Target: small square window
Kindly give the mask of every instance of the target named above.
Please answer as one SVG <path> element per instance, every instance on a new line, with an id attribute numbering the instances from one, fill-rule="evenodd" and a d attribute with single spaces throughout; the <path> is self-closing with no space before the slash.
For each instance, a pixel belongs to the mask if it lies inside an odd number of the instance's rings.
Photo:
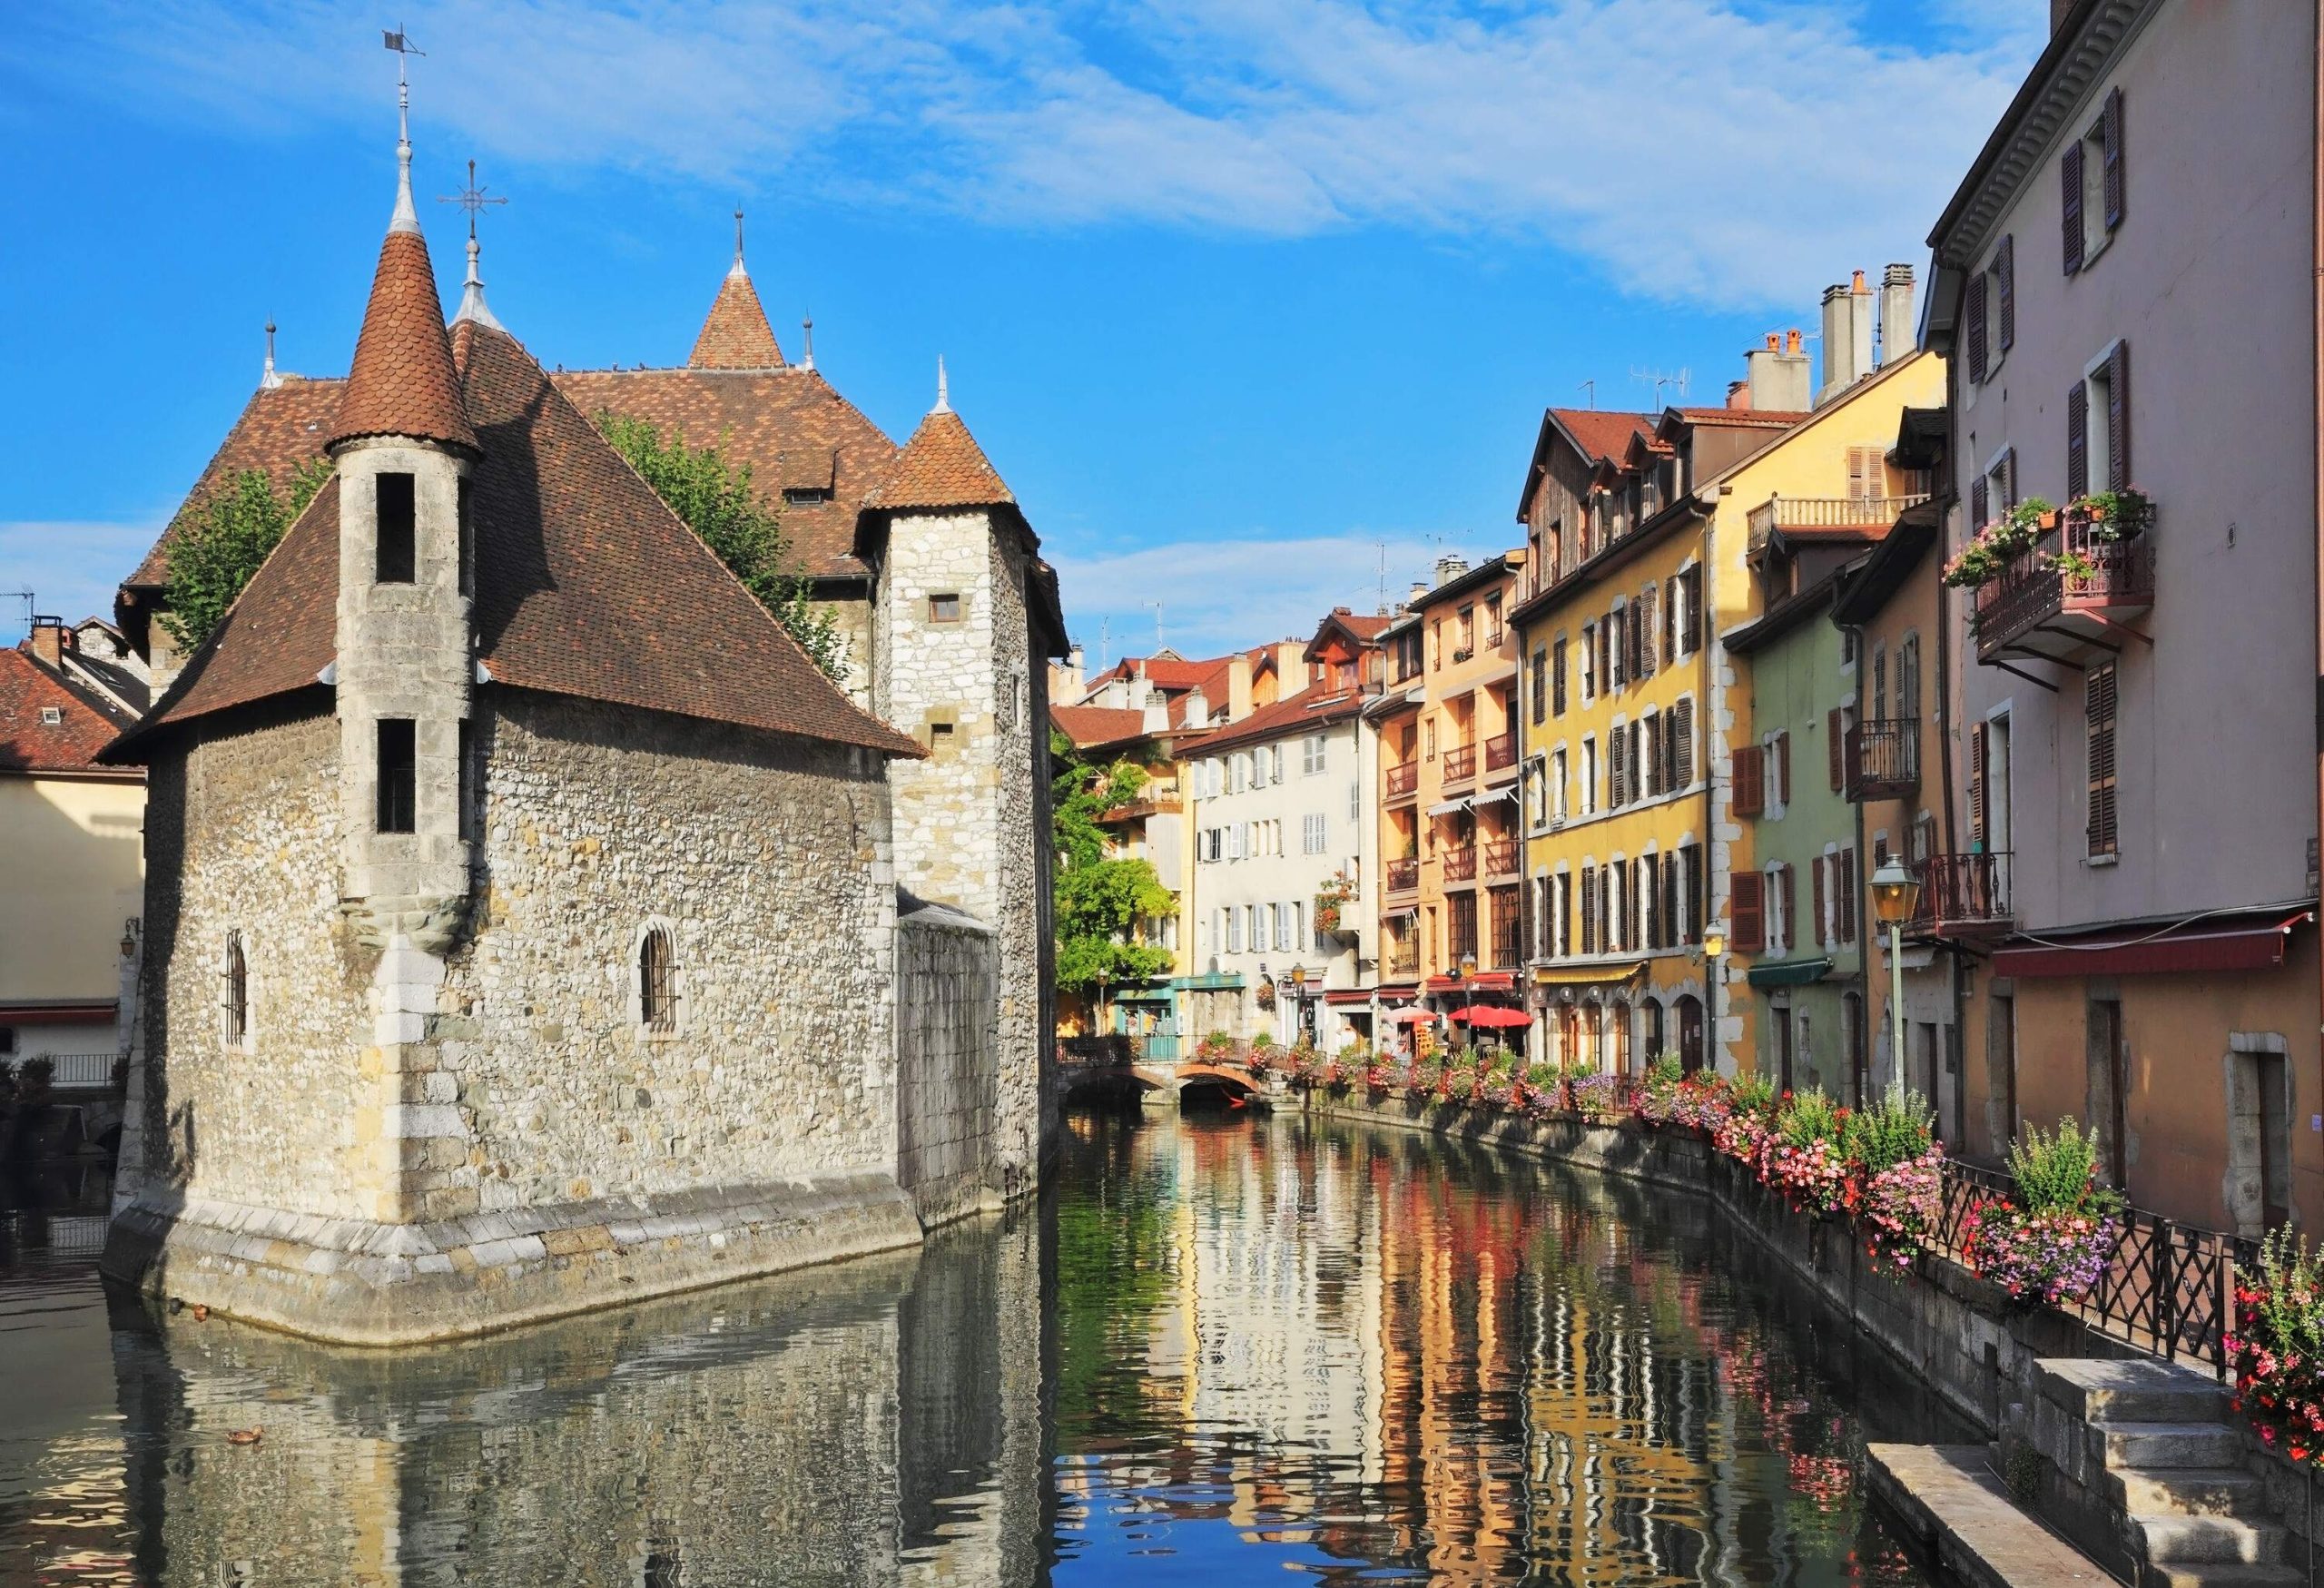
<path id="1" fill-rule="evenodd" d="M 54 706 L 44 706 L 40 709 L 40 719 L 43 725 L 52 726 L 61 725 L 64 720 L 62 709 Z"/>
<path id="2" fill-rule="evenodd" d="M 961 598 L 958 593 L 932 594 L 929 598 L 929 618 L 932 623 L 950 624 L 961 621 Z"/>

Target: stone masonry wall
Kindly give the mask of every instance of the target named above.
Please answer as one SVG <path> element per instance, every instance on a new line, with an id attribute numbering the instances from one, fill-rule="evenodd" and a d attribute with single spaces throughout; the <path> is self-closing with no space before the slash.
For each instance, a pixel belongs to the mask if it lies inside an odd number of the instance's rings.
<path id="1" fill-rule="evenodd" d="M 996 1094 L 997 944 L 990 931 L 967 916 L 931 905 L 904 917 L 898 930 L 896 1176 L 926 1225 L 941 1222 L 998 1200 L 999 1187 L 992 1180 Z"/>

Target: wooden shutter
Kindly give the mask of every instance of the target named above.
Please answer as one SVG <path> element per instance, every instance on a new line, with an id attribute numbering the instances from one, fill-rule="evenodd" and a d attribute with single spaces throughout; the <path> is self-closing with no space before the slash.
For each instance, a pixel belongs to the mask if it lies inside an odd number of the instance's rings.
<path id="1" fill-rule="evenodd" d="M 1830 891 L 1827 885 L 1827 857 L 1819 855 L 1815 860 L 1812 871 L 1812 912 L 1810 920 L 1811 929 L 1809 939 L 1811 946 L 1819 946 L 1827 937 L 1826 923 L 1827 902 Z"/>
<path id="2" fill-rule="evenodd" d="M 1839 923 L 1838 939 L 1843 944 L 1856 942 L 1857 887 L 1856 851 L 1843 850 L 1837 857 L 1839 885 L 1839 899 L 1837 912 Z"/>
<path id="3" fill-rule="evenodd" d="M 1972 483 L 1970 497 L 1972 524 L 1971 532 L 1983 528 L 1990 520 L 1990 498 L 1989 487 L 1985 477 L 1981 474 Z"/>
<path id="4" fill-rule="evenodd" d="M 2086 494 L 2089 488 L 2087 447 L 2088 427 L 2088 386 L 2086 380 L 2076 380 L 2069 390 L 2066 401 L 2066 493 L 2069 502 Z"/>
<path id="5" fill-rule="evenodd" d="M 1685 857 L 1683 851 L 1666 856 L 1661 870 L 1661 904 L 1664 947 L 1676 947 L 1682 940 L 1681 922 L 1679 911 L 1681 871 Z"/>
<path id="6" fill-rule="evenodd" d="M 1669 730 L 1669 756 L 1672 767 L 1671 788 L 1684 788 L 1691 784 L 1694 756 L 1693 734 L 1693 702 L 1691 697 L 1684 697 L 1673 705 Z"/>
<path id="7" fill-rule="evenodd" d="M 2122 92 L 2118 86 L 2111 90 L 2105 101 L 2102 126 L 2104 223 L 2110 232 L 2122 223 L 2125 204 L 2123 154 Z"/>
<path id="8" fill-rule="evenodd" d="M 2005 352 L 2014 344 L 2014 233 L 2004 237 L 1995 254 L 1994 268 L 1994 290 L 1995 293 L 1995 340 L 1999 350 Z"/>
<path id="9" fill-rule="evenodd" d="M 1767 947 L 1763 877 L 1756 872 L 1737 872 L 1730 875 L 1732 949 L 1739 952 L 1759 952 Z"/>
<path id="10" fill-rule="evenodd" d="M 1637 616 L 1638 641 L 1640 664 L 1639 676 L 1649 676 L 1658 668 L 1657 640 L 1660 621 L 1659 614 L 1659 584 L 1650 580 L 1640 593 L 1640 610 Z"/>
<path id="11" fill-rule="evenodd" d="M 1843 712 L 1836 707 L 1827 711 L 1827 766 L 1829 787 L 1833 793 L 1842 792 L 1845 786 L 1844 765 L 1844 742 Z"/>
<path id="12" fill-rule="evenodd" d="M 1790 803 L 1793 786 L 1791 774 L 1790 735 L 1786 730 L 1777 733 L 1775 737 L 1776 767 L 1775 795 L 1777 803 L 1787 805 Z"/>
<path id="13" fill-rule="evenodd" d="M 2078 272 L 2083 262 L 2084 239 L 2083 203 L 2083 144 L 2078 137 L 2069 141 L 2061 159 L 2063 253 L 2063 271 L 2069 276 Z"/>
<path id="14" fill-rule="evenodd" d="M 1981 850 L 1985 843 L 1987 830 L 1986 807 L 1989 745 L 1988 723 L 1979 722 L 1972 725 L 1970 740 L 1968 802 L 1971 840 Z"/>
<path id="15" fill-rule="evenodd" d="M 1568 641 L 1561 635 L 1554 643 L 1551 654 L 1551 708 L 1552 715 L 1562 715 L 1567 708 Z"/>
<path id="16" fill-rule="evenodd" d="M 1641 757 L 1645 792 L 1649 797 L 1659 796 L 1666 792 L 1663 761 L 1663 731 L 1665 725 L 1663 716 L 1659 714 L 1645 719 L 1643 753 Z"/>
<path id="17" fill-rule="evenodd" d="M 2127 341 L 2117 341 L 2109 356 L 2108 400 L 2108 488 L 2121 490 L 2130 485 L 2131 429 Z"/>
<path id="18" fill-rule="evenodd" d="M 1969 376 L 1973 383 L 1984 383 L 1988 374 L 1988 355 L 1986 326 L 1987 276 L 1983 271 L 1971 276 L 1966 291 L 1965 317 L 1967 321 Z"/>
<path id="19" fill-rule="evenodd" d="M 1779 867 L 1777 874 L 1782 907 L 1782 943 L 1778 946 L 1787 951 L 1792 950 L 1797 942 L 1797 910 L 1796 869 L 1788 864 Z"/>
<path id="20" fill-rule="evenodd" d="M 1531 656 L 1531 715 L 1532 723 L 1538 726 L 1547 719 L 1547 666 L 1548 653 L 1546 647 L 1536 646 Z"/>
<path id="21" fill-rule="evenodd" d="M 2003 494 L 2002 508 L 2004 513 L 2019 504 L 2018 480 L 2014 446 L 2004 449 L 1999 460 L 1998 470 L 2001 476 Z"/>
<path id="22" fill-rule="evenodd" d="M 1764 809 L 1764 759 L 1762 748 L 1754 745 L 1737 747 L 1733 753 L 1731 799 L 1733 813 L 1739 817 L 1758 816 Z"/>
<path id="23" fill-rule="evenodd" d="M 2117 853 L 2118 842 L 2116 725 L 2118 702 L 2115 663 L 2093 666 L 2085 676 L 2088 781 L 2088 853 L 2094 857 Z"/>
<path id="24" fill-rule="evenodd" d="M 1686 648 L 1690 654 L 1702 648 L 1706 642 L 1707 624 L 1701 564 L 1697 564 L 1682 571 L 1680 577 L 1685 604 L 1683 638 Z"/>
<path id="25" fill-rule="evenodd" d="M 1678 627 L 1680 599 L 1680 579 L 1674 576 L 1666 580 L 1662 613 L 1662 651 L 1667 659 L 1674 663 L 1680 656 Z"/>
<path id="26" fill-rule="evenodd" d="M 1613 686 L 1609 666 L 1610 650 L 1609 641 L 1610 623 L 1610 616 L 1595 626 L 1594 642 L 1595 649 L 1595 674 L 1597 693 L 1602 696 Z"/>

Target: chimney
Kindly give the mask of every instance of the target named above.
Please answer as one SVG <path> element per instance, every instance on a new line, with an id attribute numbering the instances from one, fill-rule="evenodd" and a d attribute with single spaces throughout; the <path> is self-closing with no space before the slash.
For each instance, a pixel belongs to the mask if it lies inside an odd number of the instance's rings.
<path id="1" fill-rule="evenodd" d="M 1914 271 L 1908 263 L 1890 263 L 1885 268 L 1880 294 L 1880 337 L 1881 360 L 1883 366 L 1911 352 L 1916 345 Z"/>
<path id="2" fill-rule="evenodd" d="M 1167 695 L 1158 689 L 1149 689 L 1144 697 L 1141 728 L 1144 733 L 1150 735 L 1167 732 L 1170 726 Z M 1201 699 L 1200 691 L 1196 690 L 1189 695 L 1187 725 L 1197 725 L 1193 711 L 1195 704 Z"/>
<path id="3" fill-rule="evenodd" d="M 1306 646 L 1303 641 L 1287 640 L 1277 642 L 1274 647 L 1279 685 L 1279 698 L 1295 694 L 1307 686 L 1311 670 L 1305 655 Z"/>
<path id="4" fill-rule="evenodd" d="M 1446 554 L 1438 558 L 1434 570 L 1436 586 L 1441 587 L 1464 575 L 1470 568 L 1466 558 L 1455 554 Z"/>
<path id="5" fill-rule="evenodd" d="M 1865 271 L 1853 271 L 1850 293 L 1850 364 L 1853 379 L 1861 379 L 1872 373 L 1876 367 L 1874 346 L 1874 295 L 1866 281 Z"/>
<path id="6" fill-rule="evenodd" d="M 1198 686 L 1188 691 L 1185 696 L 1184 724 L 1190 727 L 1206 726 L 1209 723 L 1210 707 L 1206 692 Z M 1159 691 L 1155 691 L 1153 699 L 1159 704 L 1164 698 Z M 1167 722 L 1167 704 L 1159 706 Z"/>
<path id="7" fill-rule="evenodd" d="M 1795 330 L 1780 340 L 1774 332 L 1766 335 L 1764 347 L 1751 349 L 1746 355 L 1747 374 L 1745 400 L 1738 404 L 1730 398 L 1730 408 L 1797 413 L 1810 408 L 1810 384 L 1808 360 L 1800 344 L 1800 334 Z"/>
<path id="8" fill-rule="evenodd" d="M 1405 606 L 1407 610 L 1416 608 L 1424 599 L 1428 593 L 1428 586 L 1423 582 L 1415 580 L 1410 589 Z"/>
<path id="9" fill-rule="evenodd" d="M 1748 380 L 1739 380 L 1729 382 L 1727 389 L 1725 407 L 1732 410 L 1748 410 L 1751 407 Z M 1747 367 L 1751 355 L 1747 354 Z"/>
<path id="10" fill-rule="evenodd" d="M 1227 721 L 1238 722 L 1248 716 L 1252 709 L 1252 666 L 1248 653 L 1238 652 L 1229 658 L 1227 666 Z"/>
<path id="11" fill-rule="evenodd" d="M 31 622 L 30 642 L 33 656 L 51 672 L 62 672 L 62 653 L 72 646 L 71 634 L 58 616 L 35 616 Z"/>
<path id="12" fill-rule="evenodd" d="M 1854 382 L 1849 288 L 1837 283 L 1828 286 L 1823 294 L 1821 321 L 1824 380 L 1816 398 L 1819 404 Z"/>
<path id="13" fill-rule="evenodd" d="M 1070 685 L 1070 695 L 1077 700 L 1086 690 L 1085 679 L 1086 654 L 1082 646 L 1076 642 L 1070 647 L 1067 660 L 1065 672 Z"/>

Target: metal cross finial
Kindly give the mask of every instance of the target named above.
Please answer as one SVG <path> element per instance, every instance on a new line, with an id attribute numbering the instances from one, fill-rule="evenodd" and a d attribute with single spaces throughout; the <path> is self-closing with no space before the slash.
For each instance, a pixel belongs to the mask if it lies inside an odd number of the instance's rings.
<path id="1" fill-rule="evenodd" d="M 735 263 L 740 266 L 743 260 L 743 227 L 744 212 L 739 203 L 734 213 L 735 224 Z"/>
<path id="2" fill-rule="evenodd" d="M 468 233 L 471 242 L 477 239 L 477 215 L 483 207 L 489 205 L 506 205 L 509 201 L 504 196 L 487 196 L 487 190 L 476 182 L 476 162 L 472 158 L 468 162 L 468 182 L 467 186 L 455 195 L 439 195 L 437 202 L 455 203 L 466 211 L 468 218 Z"/>

